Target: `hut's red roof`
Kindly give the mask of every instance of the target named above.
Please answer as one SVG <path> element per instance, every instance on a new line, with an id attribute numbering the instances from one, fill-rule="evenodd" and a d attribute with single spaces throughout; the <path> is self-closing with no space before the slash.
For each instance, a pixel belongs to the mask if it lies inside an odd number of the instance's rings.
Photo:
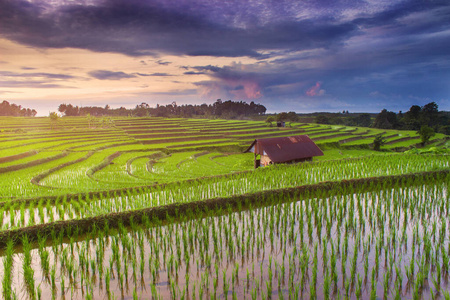
<path id="1" fill-rule="evenodd" d="M 271 160 L 275 163 L 281 163 L 301 159 L 324 155 L 320 148 L 306 135 L 296 135 L 298 136 L 272 138 L 260 139 L 256 139 L 245 152 L 251 152 L 262 155 L 268 155 Z"/>

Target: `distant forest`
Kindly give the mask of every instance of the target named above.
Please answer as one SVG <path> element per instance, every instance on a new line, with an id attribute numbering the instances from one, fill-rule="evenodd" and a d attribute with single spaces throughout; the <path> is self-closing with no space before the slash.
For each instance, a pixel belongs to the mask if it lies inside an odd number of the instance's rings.
<path id="1" fill-rule="evenodd" d="M 401 111 L 397 113 L 383 109 L 380 113 L 376 114 L 360 113 L 362 114 L 349 114 L 347 110 L 340 113 L 322 113 L 315 115 L 315 123 L 353 126 L 370 127 L 385 129 L 416 130 L 419 130 L 425 125 L 431 128 L 436 132 L 443 133 L 449 135 L 450 133 L 450 113 L 446 111 L 439 111 L 438 106 L 435 102 L 431 102 L 423 106 L 413 105 L 408 111 L 404 113 Z"/>
<path id="2" fill-rule="evenodd" d="M 325 113 L 297 114 L 293 112 L 268 115 L 266 122 L 270 123 L 274 121 L 294 121 L 315 122 L 321 124 L 343 125 L 350 126 L 371 127 L 383 129 L 418 130 L 425 125 L 440 133 L 450 135 L 450 111 L 438 111 L 438 106 L 434 101 L 423 106 L 413 105 L 406 113 L 401 111 L 397 113 L 383 109 L 379 114 L 367 113 L 350 113 L 344 110 L 340 113 Z M 148 116 L 157 117 L 203 117 L 207 118 L 216 117 L 227 119 L 238 119 L 250 117 L 262 118 L 266 112 L 266 107 L 260 104 L 232 101 L 223 101 L 219 99 L 212 104 L 191 105 L 193 104 L 179 105 L 175 102 L 165 105 L 157 105 L 153 108 L 144 102 L 131 109 L 123 107 L 112 109 L 108 104 L 104 107 L 90 106 L 80 107 L 69 104 L 59 104 L 58 111 L 64 116 L 121 116 L 144 117 Z M 34 117 L 37 113 L 35 109 L 25 108 L 18 105 L 3 101 L 0 105 L 0 116 L 17 116 Z"/>
<path id="3" fill-rule="evenodd" d="M 84 116 L 89 114 L 91 116 L 128 116 L 143 117 L 147 116 L 164 117 L 186 117 L 203 116 L 207 117 L 214 116 L 220 117 L 228 119 L 233 119 L 245 116 L 264 115 L 266 111 L 266 107 L 260 104 L 255 104 L 253 101 L 249 104 L 243 101 L 237 102 L 229 100 L 223 102 L 219 99 L 212 104 L 190 105 L 192 104 L 182 105 L 178 105 L 174 102 L 166 105 L 161 105 L 157 104 L 156 107 L 150 107 L 147 103 L 143 102 L 132 109 L 127 109 L 123 107 L 116 109 L 112 109 L 107 105 L 104 107 L 80 107 L 69 104 L 59 104 L 58 111 L 65 116 Z"/>
<path id="4" fill-rule="evenodd" d="M 3 101 L 0 105 L 0 116 L 17 116 L 32 117 L 36 116 L 37 112 L 36 110 L 28 108 L 22 108 L 21 105 L 11 104 L 7 101 Z"/>

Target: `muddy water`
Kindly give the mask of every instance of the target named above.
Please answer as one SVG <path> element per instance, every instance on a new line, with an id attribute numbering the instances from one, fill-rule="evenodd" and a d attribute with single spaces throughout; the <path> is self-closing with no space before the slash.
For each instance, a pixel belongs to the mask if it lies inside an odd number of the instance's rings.
<path id="1" fill-rule="evenodd" d="M 157 298 L 192 299 L 221 298 L 251 299 L 270 298 L 309 298 L 314 295 L 320 300 L 327 294 L 331 297 L 369 298 L 373 290 L 379 298 L 394 298 L 397 294 L 402 298 L 412 298 L 416 294 L 426 299 L 441 289 L 440 297 L 450 289 L 448 278 L 449 263 L 442 265 L 449 254 L 450 201 L 446 182 L 427 185 L 324 198 L 319 197 L 286 203 L 289 199 L 280 199 L 280 204 L 241 212 L 221 211 L 200 219 L 190 218 L 180 222 L 123 229 L 118 232 L 98 235 L 86 240 L 68 242 L 55 239 L 42 248 L 31 250 L 31 266 L 34 271 L 34 292 L 27 289 L 30 285 L 24 278 L 23 264 L 24 254 L 16 250 L 12 272 L 13 292 L 20 298 L 47 298 L 86 299 L 91 296 L 95 299 L 132 299 L 134 294 L 141 299 Z M 43 272 L 42 250 L 49 252 L 49 275 Z M 4 279 L 4 266 L 6 259 L 2 257 L 0 265 L 0 278 Z M 419 280 L 421 271 L 425 278 Z"/>

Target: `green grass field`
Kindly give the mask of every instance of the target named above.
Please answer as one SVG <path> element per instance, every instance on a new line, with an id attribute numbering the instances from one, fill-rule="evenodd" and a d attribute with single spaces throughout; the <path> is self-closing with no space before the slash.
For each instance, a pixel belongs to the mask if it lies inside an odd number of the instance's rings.
<path id="1" fill-rule="evenodd" d="M 0 245 L 0 274 L 3 299 L 29 299 L 52 298 L 115 299 L 130 298 L 155 299 L 220 298 L 283 299 L 318 298 L 448 298 L 450 260 L 448 175 L 450 168 L 448 137 L 438 133 L 424 148 L 420 144 L 420 138 L 416 132 L 298 123 L 282 128 L 272 127 L 260 121 L 146 118 L 116 118 L 106 127 L 95 126 L 84 117 L 62 118 L 52 125 L 48 118 L 12 118 L 0 117 Z M 323 150 L 324 156 L 314 158 L 313 162 L 253 168 L 253 153 L 242 153 L 254 139 L 297 135 L 308 134 Z M 378 151 L 372 150 L 373 139 L 382 133 L 387 143 Z"/>
<path id="2" fill-rule="evenodd" d="M 193 119 L 135 118 L 123 118 L 113 119 L 113 124 L 106 127 L 96 127 L 88 123 L 87 118 L 61 118 L 57 124 L 51 125 L 48 118 L 1 118 L 2 127 L 0 153 L 0 179 L 3 187 L 0 196 L 4 200 L 45 196 L 133 187 L 175 182 L 203 177 L 224 175 L 236 172 L 253 170 L 252 155 L 241 153 L 255 138 L 277 137 L 301 134 L 308 134 L 325 152 L 325 156 L 315 158 L 316 161 L 332 160 L 373 155 L 387 155 L 391 150 L 401 151 L 420 146 L 420 137 L 414 131 L 399 131 L 299 123 L 294 123 L 284 128 L 272 127 L 261 121 L 253 121 Z M 374 136 L 384 134 L 386 143 L 382 148 L 383 152 L 376 152 L 370 149 Z M 445 142 L 445 135 L 437 134 L 431 141 L 429 147 Z M 152 158 L 151 154 L 161 152 L 165 155 Z"/>

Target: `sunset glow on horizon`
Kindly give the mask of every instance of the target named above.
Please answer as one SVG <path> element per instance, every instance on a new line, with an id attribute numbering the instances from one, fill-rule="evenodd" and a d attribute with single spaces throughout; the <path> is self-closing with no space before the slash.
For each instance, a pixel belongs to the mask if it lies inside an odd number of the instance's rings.
<path id="1" fill-rule="evenodd" d="M 211 103 L 218 99 L 261 103 L 271 112 L 290 111 L 303 112 L 326 111 L 377 112 L 384 108 L 395 111 L 406 110 L 413 104 L 421 105 L 435 101 L 441 110 L 450 110 L 449 91 L 450 67 L 450 3 L 446 1 L 281 1 L 276 3 L 265 1 L 217 1 L 117 0 L 55 1 L 33 0 L 0 0 L 0 99 L 36 109 L 39 115 L 47 115 L 63 103 L 84 106 L 134 107 L 143 101 L 152 106 L 176 101 L 178 105 Z"/>

